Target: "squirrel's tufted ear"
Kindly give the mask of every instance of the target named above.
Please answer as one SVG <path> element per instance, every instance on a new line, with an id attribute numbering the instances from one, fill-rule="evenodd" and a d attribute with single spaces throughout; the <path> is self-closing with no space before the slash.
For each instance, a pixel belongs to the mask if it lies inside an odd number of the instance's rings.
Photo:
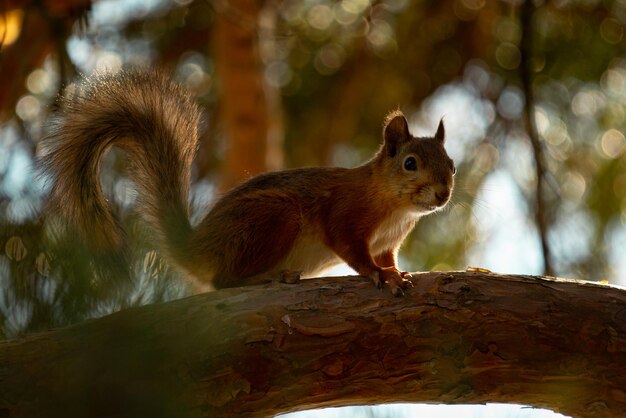
<path id="1" fill-rule="evenodd" d="M 411 136 L 409 132 L 407 121 L 402 112 L 398 110 L 396 110 L 387 115 L 384 124 L 383 135 L 384 133 L 385 148 L 389 157 L 396 156 L 398 144 L 410 138 Z"/>
<path id="2" fill-rule="evenodd" d="M 442 118 L 439 123 L 435 136 L 435 139 L 439 141 L 443 145 L 445 141 L 445 130 L 443 122 L 443 118 Z"/>

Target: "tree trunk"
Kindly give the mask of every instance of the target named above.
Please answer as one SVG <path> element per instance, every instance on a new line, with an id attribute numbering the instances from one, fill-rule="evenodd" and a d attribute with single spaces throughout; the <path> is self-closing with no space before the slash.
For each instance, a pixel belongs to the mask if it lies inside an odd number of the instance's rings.
<path id="1" fill-rule="evenodd" d="M 358 277 L 314 279 L 296 285 L 274 284 L 217 291 L 167 303 L 130 309 L 70 327 L 0 343 L 0 417 L 142 417 L 264 417 L 283 412 L 331 406 L 396 402 L 460 403 L 511 402 L 547 408 L 575 417 L 626 417 L 626 291 L 593 283 L 467 271 L 421 273 L 404 298 L 393 298 L 388 290 L 378 291 L 368 280 Z"/>
<path id="2" fill-rule="evenodd" d="M 279 94 L 264 82 L 264 66 L 260 56 L 258 34 L 258 24 L 260 13 L 271 14 L 272 10 L 263 9 L 263 4 L 257 0 L 243 0 L 227 1 L 219 0 L 212 3 L 216 10 L 212 41 L 216 70 L 219 81 L 220 117 L 226 142 L 226 151 L 221 188 L 226 190 L 257 174 L 270 170 L 279 169 L 282 165 L 281 143 L 282 139 L 282 127 L 279 119 L 280 109 Z"/>

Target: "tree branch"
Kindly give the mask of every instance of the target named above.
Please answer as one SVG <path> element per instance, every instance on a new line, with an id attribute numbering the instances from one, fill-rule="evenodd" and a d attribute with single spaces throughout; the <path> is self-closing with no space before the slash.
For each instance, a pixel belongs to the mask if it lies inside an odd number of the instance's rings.
<path id="1" fill-rule="evenodd" d="M 525 98 L 524 123 L 532 146 L 536 173 L 535 204 L 535 219 L 538 229 L 544 263 L 544 274 L 551 276 L 555 274 L 552 263 L 550 249 L 547 237 L 548 222 L 546 214 L 545 193 L 546 181 L 545 159 L 534 119 L 534 105 L 535 101 L 532 83 L 533 64 L 532 59 L 533 32 L 532 19 L 535 8 L 532 0 L 525 0 L 521 7 L 520 23 L 522 28 L 522 36 L 520 44 L 521 61 L 520 68 L 520 75 Z"/>
<path id="2" fill-rule="evenodd" d="M 474 271 L 420 273 L 405 298 L 393 298 L 387 290 L 379 291 L 361 277 L 313 279 L 294 285 L 268 285 L 222 290 L 175 301 L 130 309 L 67 328 L 0 343 L 0 417 L 79 417 L 90 416 L 125 417 L 149 416 L 166 417 L 262 417 L 284 412 L 320 407 L 391 402 L 471 403 L 512 402 L 548 408 L 576 417 L 611 417 L 626 416 L 626 291 L 592 283 L 523 276 L 500 275 Z"/>

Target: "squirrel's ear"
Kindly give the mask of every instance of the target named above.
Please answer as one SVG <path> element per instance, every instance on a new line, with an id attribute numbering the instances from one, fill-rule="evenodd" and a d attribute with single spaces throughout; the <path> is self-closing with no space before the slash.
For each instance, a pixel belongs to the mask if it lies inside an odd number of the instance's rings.
<path id="1" fill-rule="evenodd" d="M 388 156 L 392 157 L 396 155 L 398 144 L 410 138 L 411 136 L 409 132 L 407 121 L 402 112 L 398 111 L 393 111 L 386 117 L 383 130 L 385 146 Z"/>
<path id="2" fill-rule="evenodd" d="M 445 140 L 445 130 L 443 122 L 443 118 L 442 118 L 439 123 L 438 128 L 435 135 L 435 139 L 439 141 L 442 144 L 444 144 Z"/>

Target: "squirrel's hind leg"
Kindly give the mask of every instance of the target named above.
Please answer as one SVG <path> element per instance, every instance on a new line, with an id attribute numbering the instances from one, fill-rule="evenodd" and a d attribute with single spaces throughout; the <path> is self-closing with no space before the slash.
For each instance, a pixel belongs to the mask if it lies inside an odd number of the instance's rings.
<path id="1" fill-rule="evenodd" d="M 301 231 L 302 219 L 299 208 L 282 199 L 272 199 L 265 196 L 259 196 L 256 200 L 248 197 L 237 202 L 237 209 L 248 215 L 244 223 L 241 219 L 230 219 L 233 225 L 223 229 L 232 231 L 232 234 L 222 248 L 217 250 L 222 253 L 217 258 L 217 270 L 214 276 L 213 283 L 216 288 L 233 287 L 263 283 L 279 280 L 287 282 L 298 281 L 300 273 L 287 270 L 280 264 L 290 252 Z"/>

